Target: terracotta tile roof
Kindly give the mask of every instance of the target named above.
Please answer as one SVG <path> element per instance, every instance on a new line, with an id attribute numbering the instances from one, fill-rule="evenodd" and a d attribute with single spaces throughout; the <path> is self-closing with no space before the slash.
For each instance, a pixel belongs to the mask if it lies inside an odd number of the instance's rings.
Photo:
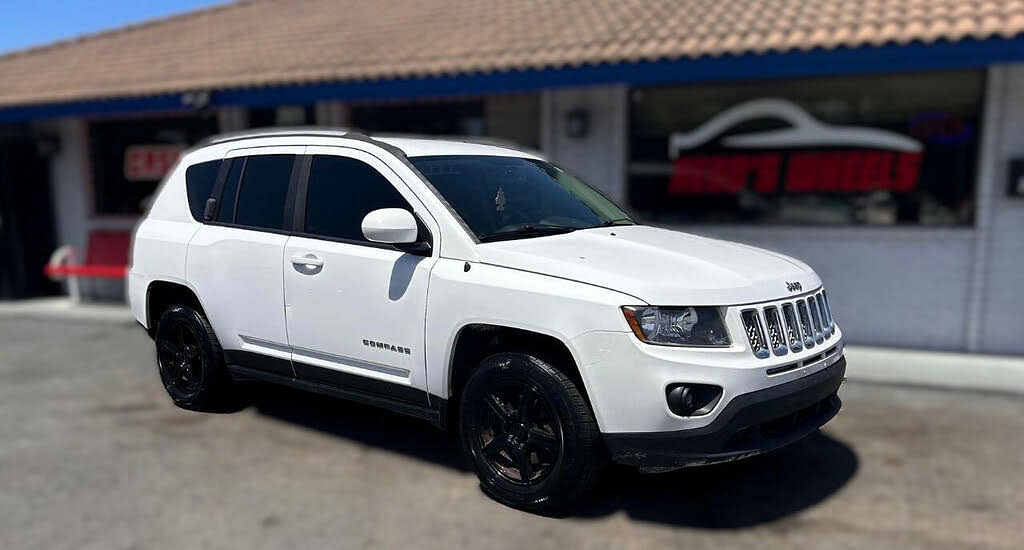
<path id="1" fill-rule="evenodd" d="M 192 12 L 0 57 L 0 106 L 159 94 L 195 89 L 217 89 L 317 82 L 428 76 L 738 54 L 974 38 L 1011 37 L 1024 33 L 1024 0 L 416 0 L 256 0 Z"/>

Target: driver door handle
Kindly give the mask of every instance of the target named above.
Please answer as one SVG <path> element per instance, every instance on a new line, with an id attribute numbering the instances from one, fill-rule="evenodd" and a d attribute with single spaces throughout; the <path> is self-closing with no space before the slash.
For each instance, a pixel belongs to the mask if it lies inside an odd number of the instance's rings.
<path id="1" fill-rule="evenodd" d="M 311 253 L 297 254 L 293 255 L 291 259 L 292 264 L 309 268 L 321 268 L 324 264 L 324 260 L 316 254 L 309 252 Z"/>

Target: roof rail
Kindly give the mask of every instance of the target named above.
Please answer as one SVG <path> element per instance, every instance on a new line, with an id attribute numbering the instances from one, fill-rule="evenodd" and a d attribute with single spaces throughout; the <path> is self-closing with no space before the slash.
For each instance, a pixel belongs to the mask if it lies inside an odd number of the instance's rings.
<path id="1" fill-rule="evenodd" d="M 372 136 L 375 138 L 407 138 L 412 139 L 441 140 L 471 144 L 493 146 L 533 154 L 539 154 L 538 152 L 508 139 L 486 136 L 458 135 L 439 135 L 408 133 L 379 133 Z"/>
<path id="2" fill-rule="evenodd" d="M 209 145 L 256 138 L 269 137 L 304 136 L 342 137 L 356 133 L 346 128 L 330 128 L 311 126 L 295 126 L 293 127 L 280 127 L 253 129 L 224 133 L 208 137 L 195 144 L 199 147 Z"/>
<path id="3" fill-rule="evenodd" d="M 533 154 L 537 152 L 505 139 L 482 136 L 445 136 L 414 134 L 390 133 L 371 136 L 357 130 L 340 127 L 308 126 L 296 126 L 294 127 L 277 127 L 245 130 L 220 134 L 208 137 L 195 144 L 191 149 L 196 149 L 211 145 L 269 137 L 331 137 L 358 140 L 375 145 L 399 157 L 405 157 L 406 153 L 401 148 L 375 138 L 402 138 L 443 140 L 499 147 Z"/>

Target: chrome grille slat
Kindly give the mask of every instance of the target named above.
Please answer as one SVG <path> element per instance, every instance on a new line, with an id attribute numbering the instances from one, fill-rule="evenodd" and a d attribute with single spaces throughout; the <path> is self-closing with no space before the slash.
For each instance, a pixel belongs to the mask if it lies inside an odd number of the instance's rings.
<path id="1" fill-rule="evenodd" d="M 797 310 L 801 327 L 801 332 L 803 336 L 805 348 L 812 348 L 815 344 L 810 318 L 806 304 L 804 300 L 798 300 L 796 303 Z"/>
<path id="2" fill-rule="evenodd" d="M 788 344 L 791 351 L 798 352 L 803 349 L 802 340 L 800 333 L 800 328 L 797 319 L 794 307 L 792 303 L 787 303 L 782 305 L 783 316 L 786 327 L 786 335 Z"/>
<path id="3" fill-rule="evenodd" d="M 822 290 L 822 299 L 825 306 L 825 309 L 828 315 L 828 320 L 830 328 L 834 331 L 835 329 L 835 323 L 832 314 L 830 305 L 826 291 Z"/>
<path id="4" fill-rule="evenodd" d="M 826 340 L 832 335 L 832 328 L 827 317 L 825 305 L 822 297 L 822 293 L 818 293 L 816 296 L 816 304 L 820 316 L 823 336 Z"/>
<path id="5" fill-rule="evenodd" d="M 755 309 L 749 309 L 741 312 L 741 317 L 747 337 L 754 355 L 759 358 L 766 358 L 770 356 L 764 334 L 759 311 Z"/>
<path id="6" fill-rule="evenodd" d="M 820 313 L 817 307 L 816 301 L 814 296 L 807 296 L 807 307 L 809 307 L 812 326 L 814 331 L 814 339 L 817 344 L 821 344 L 824 339 L 822 325 L 820 317 Z"/>
<path id="7" fill-rule="evenodd" d="M 773 352 L 778 356 L 785 355 L 788 350 L 787 345 L 783 338 L 783 329 L 777 306 L 770 306 L 763 309 L 768 336 L 768 342 Z"/>

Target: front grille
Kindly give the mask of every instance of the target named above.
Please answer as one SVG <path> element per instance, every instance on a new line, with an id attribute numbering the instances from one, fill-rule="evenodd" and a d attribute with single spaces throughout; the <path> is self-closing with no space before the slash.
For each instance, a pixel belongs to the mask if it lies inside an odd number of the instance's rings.
<path id="1" fill-rule="evenodd" d="M 794 301 L 743 310 L 741 314 L 742 322 L 753 352 L 759 358 L 766 358 L 772 355 L 781 356 L 789 352 L 795 353 L 826 343 L 835 333 L 835 325 L 825 292 L 821 291 Z"/>

